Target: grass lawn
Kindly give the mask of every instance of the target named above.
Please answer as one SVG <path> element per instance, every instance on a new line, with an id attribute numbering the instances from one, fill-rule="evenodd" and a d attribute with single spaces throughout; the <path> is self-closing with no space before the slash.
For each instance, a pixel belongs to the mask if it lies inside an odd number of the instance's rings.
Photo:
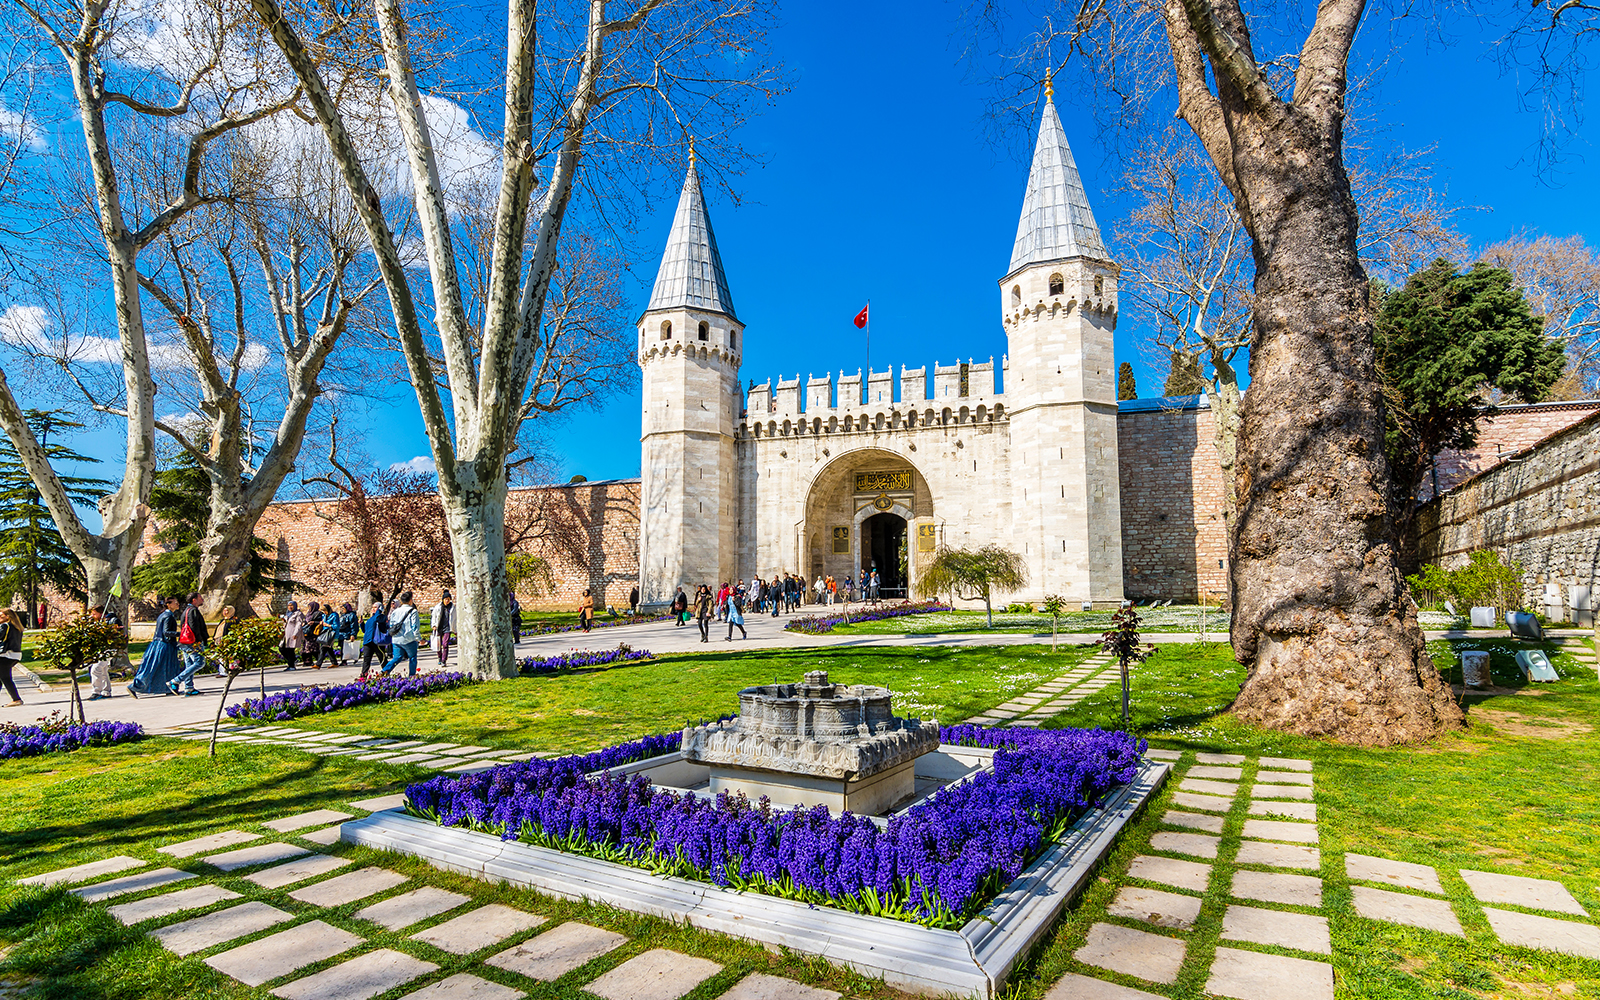
<path id="1" fill-rule="evenodd" d="M 1256 730 L 1222 713 L 1242 679 L 1226 646 L 1165 646 L 1132 676 L 1133 729 L 1158 746 L 1305 758 L 1314 761 L 1324 890 L 1340 998 L 1600 997 L 1600 962 L 1505 946 L 1496 939 L 1456 870 L 1464 868 L 1557 879 L 1594 915 L 1600 915 L 1600 738 L 1594 730 L 1600 687 L 1593 671 L 1546 647 L 1564 677 L 1557 684 L 1525 686 L 1514 672 L 1509 641 L 1473 640 L 1494 655 L 1495 693 L 1467 695 L 1470 728 L 1416 748 L 1364 749 Z M 247 745 L 225 745 L 214 763 L 195 744 L 155 738 L 133 746 L 0 763 L 0 941 L 17 943 L 0 963 L 0 973 L 30 977 L 46 997 L 269 997 L 214 973 L 198 959 L 179 959 L 63 892 L 16 888 L 16 877 L 122 853 L 149 858 L 160 844 L 227 829 L 256 830 L 264 820 L 382 793 L 422 774 L 412 769 Z M 410 702 L 358 708 L 295 723 L 310 728 L 545 750 L 588 749 L 732 710 L 740 686 L 797 678 L 805 669 L 825 668 L 837 680 L 880 682 L 898 691 L 897 711 L 955 722 L 1034 686 L 1087 656 L 1092 647 L 1067 647 L 1057 654 L 1029 646 L 970 650 L 873 648 L 673 656 L 642 665 L 489 684 Z M 895 992 L 824 964 L 610 910 L 562 903 L 359 849 L 335 846 L 331 851 L 399 870 L 423 882 L 617 930 L 634 939 L 604 965 L 663 946 L 723 962 L 725 971 L 688 998 L 714 997 L 749 970 L 767 971 L 856 996 L 893 996 Z M 1342 858 L 1349 851 L 1435 866 L 1468 933 L 1465 939 L 1360 919 L 1353 910 Z M 1124 835 L 1096 880 L 1012 979 L 1009 1000 L 1038 1000 L 1066 972 L 1109 977 L 1071 958 L 1105 910 L 1134 856 L 1148 852 L 1172 793 L 1170 785 Z M 1199 1000 L 1219 935 L 1233 866 L 1226 853 L 1216 865 L 1178 982 L 1170 987 L 1123 979 L 1124 984 L 1178 1000 Z M 354 903 L 323 919 L 444 966 L 438 977 L 463 967 L 458 959 L 351 919 Z M 1110 726 L 1120 717 L 1120 692 L 1114 684 L 1047 723 L 1052 726 Z M 240 879 L 207 875 L 208 879 L 295 913 L 306 907 Z M 579 997 L 577 987 L 557 982 L 535 996 Z M 1235 835 L 1245 819 L 1242 799 L 1225 821 Z M 1454 662 L 1449 643 L 1431 646 L 1442 668 Z"/>

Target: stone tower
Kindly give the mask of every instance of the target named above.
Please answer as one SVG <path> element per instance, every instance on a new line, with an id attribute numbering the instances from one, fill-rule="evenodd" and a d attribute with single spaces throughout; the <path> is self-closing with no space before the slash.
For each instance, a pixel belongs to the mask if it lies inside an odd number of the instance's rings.
<path id="1" fill-rule="evenodd" d="M 1114 606 L 1123 594 L 1113 334 L 1117 315 L 1117 268 L 1103 244 L 1057 112 L 1048 90 L 1010 265 L 1000 284 L 1002 318 L 1009 340 L 1009 366 L 1004 392 L 1010 416 L 1013 548 L 1024 556 L 1030 576 L 1023 593 L 1035 598 L 1054 593 L 1071 600 Z"/>
<path id="2" fill-rule="evenodd" d="M 743 332 L 735 311 L 691 151 L 690 164 L 649 303 L 638 324 L 643 395 L 641 452 L 640 597 L 642 603 L 670 602 L 679 584 L 691 595 L 700 582 L 715 586 L 733 576 L 737 517 L 735 437 L 740 401 L 739 373 Z"/>

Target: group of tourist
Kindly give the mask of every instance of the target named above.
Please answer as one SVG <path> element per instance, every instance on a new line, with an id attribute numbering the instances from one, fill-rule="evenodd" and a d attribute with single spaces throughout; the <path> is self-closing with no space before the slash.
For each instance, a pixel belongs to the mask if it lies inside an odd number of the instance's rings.
<path id="1" fill-rule="evenodd" d="M 679 627 L 700 616 L 701 607 L 709 608 L 718 620 L 743 627 L 742 611 L 747 608 L 758 614 L 766 613 L 776 618 L 780 613 L 793 613 L 806 603 L 828 605 L 856 600 L 856 583 L 849 575 L 841 582 L 831 575 L 818 575 L 813 585 L 808 585 L 804 577 L 789 573 L 766 580 L 758 577 L 732 584 L 724 583 L 714 593 L 707 584 L 700 584 L 692 598 L 680 585 L 670 606 Z M 879 600 L 880 576 L 874 567 L 862 579 L 861 600 L 874 601 Z M 738 623 L 731 621 L 735 614 L 740 615 Z"/>

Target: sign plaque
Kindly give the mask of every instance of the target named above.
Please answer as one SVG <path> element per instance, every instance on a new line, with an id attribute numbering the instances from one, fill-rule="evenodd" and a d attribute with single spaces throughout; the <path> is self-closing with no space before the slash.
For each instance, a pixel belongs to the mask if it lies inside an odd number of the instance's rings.
<path id="1" fill-rule="evenodd" d="M 851 530 L 850 526 L 834 526 L 832 530 L 832 553 L 846 553 L 849 549 L 849 539 Z"/>
<path id="2" fill-rule="evenodd" d="M 936 551 L 937 526 L 933 524 L 922 524 L 917 526 L 917 551 L 922 552 Z"/>
<path id="3" fill-rule="evenodd" d="M 908 491 L 912 489 L 911 470 L 898 470 L 856 473 L 855 478 L 855 493 L 868 493 L 890 491 Z"/>

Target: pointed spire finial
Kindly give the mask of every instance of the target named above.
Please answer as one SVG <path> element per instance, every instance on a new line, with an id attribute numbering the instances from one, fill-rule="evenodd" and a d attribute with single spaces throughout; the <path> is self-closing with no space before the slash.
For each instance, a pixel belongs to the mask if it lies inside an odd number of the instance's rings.
<path id="1" fill-rule="evenodd" d="M 695 169 L 697 156 L 696 151 L 695 141 L 691 136 L 688 141 L 689 151 L 689 158 L 688 165 L 690 170 Z"/>
<path id="2" fill-rule="evenodd" d="M 1047 103 L 1053 103 L 1053 68 L 1047 68 L 1045 84 L 1045 94 Z"/>

